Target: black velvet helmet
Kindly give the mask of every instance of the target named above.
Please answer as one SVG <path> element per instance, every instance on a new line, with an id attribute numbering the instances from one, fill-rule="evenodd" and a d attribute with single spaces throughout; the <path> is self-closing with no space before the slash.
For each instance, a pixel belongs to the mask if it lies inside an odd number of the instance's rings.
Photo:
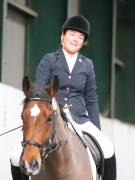
<path id="1" fill-rule="evenodd" d="M 89 22 L 85 17 L 81 16 L 75 16 L 68 18 L 64 23 L 62 27 L 62 32 L 66 32 L 67 30 L 72 29 L 80 32 L 84 34 L 85 36 L 85 41 L 88 39 L 90 30 L 90 26 Z"/>

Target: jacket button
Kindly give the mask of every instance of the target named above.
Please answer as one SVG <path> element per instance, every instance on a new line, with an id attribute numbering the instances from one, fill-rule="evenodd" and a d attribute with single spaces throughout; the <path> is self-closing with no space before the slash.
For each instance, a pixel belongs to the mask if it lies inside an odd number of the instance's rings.
<path id="1" fill-rule="evenodd" d="M 82 62 L 82 59 L 79 59 L 79 62 Z"/>
<path id="2" fill-rule="evenodd" d="M 66 89 L 69 90 L 71 88 L 67 87 Z"/>
<path id="3" fill-rule="evenodd" d="M 65 97 L 64 100 L 67 101 L 69 99 Z"/>
<path id="4" fill-rule="evenodd" d="M 71 79 L 71 76 L 69 74 L 68 78 Z"/>

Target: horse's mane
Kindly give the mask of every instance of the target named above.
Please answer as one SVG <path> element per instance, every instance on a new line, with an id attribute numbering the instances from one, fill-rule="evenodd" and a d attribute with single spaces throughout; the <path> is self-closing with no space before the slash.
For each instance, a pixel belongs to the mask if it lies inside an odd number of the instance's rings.
<path id="1" fill-rule="evenodd" d="M 63 120 L 63 121 L 67 121 L 67 118 L 65 112 L 63 111 L 63 107 L 58 103 L 55 97 L 53 97 L 52 100 L 52 105 L 54 110 L 56 110 L 59 115 L 60 113 L 60 115 Z"/>

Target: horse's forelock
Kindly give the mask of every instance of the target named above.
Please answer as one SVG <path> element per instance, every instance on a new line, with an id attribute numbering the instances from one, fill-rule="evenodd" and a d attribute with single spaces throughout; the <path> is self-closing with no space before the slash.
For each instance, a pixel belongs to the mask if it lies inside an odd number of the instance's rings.
<path id="1" fill-rule="evenodd" d="M 37 99 L 35 98 L 39 99 L 38 98 L 42 100 L 46 100 L 50 102 L 52 101 L 52 99 L 48 94 L 45 89 L 46 88 L 35 86 L 33 86 L 32 89 L 27 95 L 24 101 L 24 103 L 25 103 L 31 99 Z"/>

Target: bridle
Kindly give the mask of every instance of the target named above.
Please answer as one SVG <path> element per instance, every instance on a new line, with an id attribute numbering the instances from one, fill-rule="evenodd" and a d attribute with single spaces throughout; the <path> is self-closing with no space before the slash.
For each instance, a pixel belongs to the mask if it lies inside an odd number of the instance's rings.
<path id="1" fill-rule="evenodd" d="M 66 143 L 68 139 L 67 134 L 67 127 L 64 128 L 66 128 L 66 137 L 57 144 L 56 141 L 56 112 L 55 110 L 51 117 L 52 127 L 51 133 L 49 139 L 44 142 L 41 144 L 39 143 L 34 140 L 32 140 L 22 141 L 22 143 L 23 149 L 27 144 L 32 145 L 38 147 L 40 150 L 40 152 L 42 159 L 45 159 L 55 151 L 64 146 Z M 34 97 L 30 96 L 31 97 L 26 97 L 25 101 L 23 102 L 27 103 L 29 101 L 39 101 L 48 102 L 52 104 L 52 100 L 51 99 L 48 95 L 47 93 L 47 98 Z M 66 122 L 65 125 L 66 126 Z"/>

